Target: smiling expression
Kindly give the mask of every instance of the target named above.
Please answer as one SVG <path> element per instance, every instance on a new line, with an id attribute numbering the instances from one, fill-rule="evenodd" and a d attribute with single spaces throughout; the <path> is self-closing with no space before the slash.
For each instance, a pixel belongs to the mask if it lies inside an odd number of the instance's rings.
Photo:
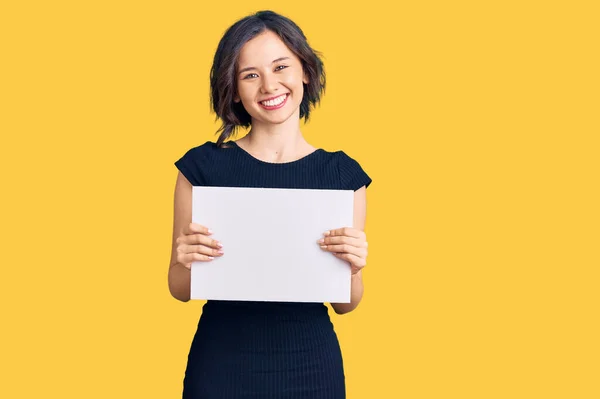
<path id="1" fill-rule="evenodd" d="M 308 85 L 308 79 L 304 73 L 300 59 L 288 48 L 278 35 L 271 31 L 267 30 L 248 41 L 242 48 L 239 55 L 236 79 L 237 85 L 237 94 L 234 98 L 235 102 L 241 102 L 253 121 L 257 120 L 269 123 L 283 123 L 293 115 L 299 116 L 299 109 L 304 93 L 303 83 Z"/>

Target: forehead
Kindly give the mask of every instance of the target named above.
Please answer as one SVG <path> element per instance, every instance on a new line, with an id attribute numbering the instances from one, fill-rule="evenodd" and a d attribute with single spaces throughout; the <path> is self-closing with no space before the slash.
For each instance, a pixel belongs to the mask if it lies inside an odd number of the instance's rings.
<path id="1" fill-rule="evenodd" d="M 272 60 L 285 56 L 297 59 L 295 55 L 275 33 L 267 30 L 245 43 L 240 52 L 238 63 L 239 67 L 242 68 L 252 66 L 256 67 L 266 65 L 271 65 Z"/>

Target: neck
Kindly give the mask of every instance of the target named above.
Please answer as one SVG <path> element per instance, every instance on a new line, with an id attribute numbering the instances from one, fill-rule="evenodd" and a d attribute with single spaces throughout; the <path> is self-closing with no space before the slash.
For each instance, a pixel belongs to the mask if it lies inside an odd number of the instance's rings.
<path id="1" fill-rule="evenodd" d="M 292 157 L 299 152 L 305 152 L 310 145 L 306 142 L 300 129 L 300 123 L 298 118 L 291 117 L 283 123 L 277 124 L 265 123 L 261 121 L 253 120 L 251 129 L 243 140 L 248 150 L 256 154 L 263 155 L 267 157 L 285 158 Z"/>

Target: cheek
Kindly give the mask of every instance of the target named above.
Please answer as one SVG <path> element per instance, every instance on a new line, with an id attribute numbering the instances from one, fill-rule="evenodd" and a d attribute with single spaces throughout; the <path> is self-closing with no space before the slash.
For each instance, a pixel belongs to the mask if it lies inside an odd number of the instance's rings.
<path id="1" fill-rule="evenodd" d="M 297 87 L 303 87 L 303 78 L 302 74 L 299 74 L 297 73 L 287 78 L 290 83 Z"/>
<path id="2" fill-rule="evenodd" d="M 253 100 L 252 101 L 253 96 L 251 91 L 247 85 L 241 85 L 239 86 L 238 87 L 237 94 L 239 99 L 244 103 L 252 102 Z"/>
<path id="3" fill-rule="evenodd" d="M 302 76 L 290 75 L 285 77 L 281 80 L 281 81 L 285 86 L 293 91 L 296 98 L 300 97 L 301 100 L 303 92 L 303 87 Z"/>
<path id="4" fill-rule="evenodd" d="M 300 102 L 302 99 L 304 92 L 304 88 L 302 80 L 300 79 L 301 80 L 297 80 L 297 86 L 295 90 L 296 94 L 296 101 Z"/>
<path id="5" fill-rule="evenodd" d="M 239 98 L 243 98 L 244 96 L 244 90 L 243 85 L 242 85 L 238 82 L 236 86 L 236 96 Z"/>

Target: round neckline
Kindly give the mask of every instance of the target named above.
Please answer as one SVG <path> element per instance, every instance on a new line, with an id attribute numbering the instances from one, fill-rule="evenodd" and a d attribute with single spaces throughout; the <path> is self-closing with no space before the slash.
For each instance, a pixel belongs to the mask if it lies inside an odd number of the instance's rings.
<path id="1" fill-rule="evenodd" d="M 312 152 L 296 160 L 287 162 L 270 162 L 262 160 L 257 158 L 241 147 L 233 140 L 228 141 L 224 144 L 232 144 L 232 148 L 236 148 L 242 152 L 247 157 L 259 163 L 267 165 L 290 165 L 298 163 L 303 161 L 317 154 L 318 153 L 323 151 L 323 149 L 319 148 L 316 149 Z"/>

